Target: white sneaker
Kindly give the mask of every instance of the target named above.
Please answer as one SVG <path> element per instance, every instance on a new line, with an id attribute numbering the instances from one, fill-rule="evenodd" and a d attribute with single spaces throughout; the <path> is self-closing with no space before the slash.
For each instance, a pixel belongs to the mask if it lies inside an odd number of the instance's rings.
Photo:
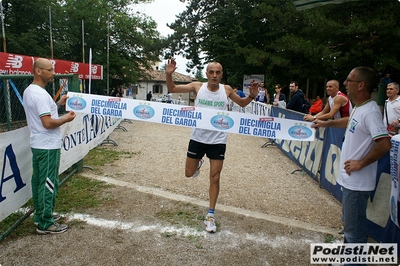
<path id="1" fill-rule="evenodd" d="M 214 216 L 208 215 L 206 216 L 206 220 L 204 220 L 204 222 L 206 226 L 206 231 L 212 233 L 212 232 L 215 233 L 216 231 L 216 227 L 215 220 Z"/>
<path id="2" fill-rule="evenodd" d="M 192 178 L 196 178 L 200 173 L 200 169 L 203 163 L 204 163 L 204 159 L 203 158 L 199 161 L 198 166 L 196 171 L 193 175 Z"/>

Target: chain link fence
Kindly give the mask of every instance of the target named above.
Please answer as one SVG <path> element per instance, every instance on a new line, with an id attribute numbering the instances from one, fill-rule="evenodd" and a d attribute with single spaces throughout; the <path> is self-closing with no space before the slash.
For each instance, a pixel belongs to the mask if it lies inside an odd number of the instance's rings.
<path id="1" fill-rule="evenodd" d="M 0 75 L 0 133 L 17 129 L 26 126 L 26 118 L 23 106 L 23 97 L 22 99 L 23 91 L 33 82 L 33 75 Z M 45 88 L 48 93 L 52 96 L 56 102 L 62 95 L 67 93 L 68 91 L 79 92 L 80 90 L 79 80 L 77 75 L 69 74 L 63 75 L 56 75 L 53 83 L 49 83 Z M 65 112 L 65 107 L 59 109 L 59 113 Z"/>

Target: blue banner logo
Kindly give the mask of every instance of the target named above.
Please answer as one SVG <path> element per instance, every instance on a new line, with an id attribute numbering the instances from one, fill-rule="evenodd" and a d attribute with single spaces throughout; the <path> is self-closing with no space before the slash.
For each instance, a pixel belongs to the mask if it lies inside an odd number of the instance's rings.
<path id="1" fill-rule="evenodd" d="M 153 108 L 149 106 L 145 105 L 139 105 L 133 109 L 133 113 L 136 117 L 140 119 L 144 119 L 146 120 L 152 118 L 155 114 L 155 112 Z"/>
<path id="2" fill-rule="evenodd" d="M 311 135 L 312 137 L 312 131 L 308 128 L 304 126 L 301 126 L 297 125 L 290 128 L 289 127 L 288 134 L 292 137 L 298 139 L 305 139 L 310 137 Z"/>
<path id="3" fill-rule="evenodd" d="M 68 105 L 71 109 L 79 111 L 85 109 L 86 105 L 86 101 L 83 98 L 79 97 L 72 97 L 68 99 Z"/>
<path id="4" fill-rule="evenodd" d="M 234 123 L 234 120 L 228 116 L 224 115 L 217 115 L 213 117 L 212 117 L 210 121 L 211 125 L 217 129 L 223 130 L 227 130 L 233 127 Z"/>

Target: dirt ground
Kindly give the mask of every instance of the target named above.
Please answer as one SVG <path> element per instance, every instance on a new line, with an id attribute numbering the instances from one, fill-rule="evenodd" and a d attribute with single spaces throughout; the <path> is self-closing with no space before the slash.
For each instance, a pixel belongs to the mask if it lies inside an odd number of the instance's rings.
<path id="1" fill-rule="evenodd" d="M 184 177 L 184 165 L 190 132 L 188 128 L 136 121 L 125 121 L 120 124 L 128 131 L 116 129 L 110 136 L 119 146 L 103 145 L 110 149 L 131 152 L 118 161 L 93 170 L 85 169 L 82 175 L 114 184 L 109 190 L 111 200 L 100 208 L 89 209 L 83 214 L 73 213 L 63 214 L 70 227 L 67 232 L 59 235 L 38 235 L 34 233 L 14 241 L 4 241 L 0 245 L 0 266 L 21 265 L 271 265 L 310 265 L 310 243 L 323 243 L 329 234 L 340 239 L 336 233 L 341 226 L 341 208 L 339 202 L 308 176 L 298 172 L 292 174 L 298 167 L 285 156 L 276 146 L 261 147 L 267 139 L 232 134 L 228 136 L 226 158 L 221 176 L 221 187 L 215 215 L 218 229 L 215 234 L 205 233 L 202 218 L 208 210 L 209 162 L 205 162 L 198 177 L 194 179 Z"/>

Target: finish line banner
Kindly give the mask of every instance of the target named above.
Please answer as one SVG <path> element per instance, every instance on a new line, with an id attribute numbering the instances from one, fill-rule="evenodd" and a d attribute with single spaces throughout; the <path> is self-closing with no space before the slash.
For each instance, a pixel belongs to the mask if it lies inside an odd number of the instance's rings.
<path id="1" fill-rule="evenodd" d="M 198 128 L 250 136 L 289 140 L 308 141 L 314 141 L 315 137 L 315 130 L 311 128 L 311 122 L 306 122 L 273 117 L 226 111 L 190 106 L 186 106 L 155 102 L 151 101 L 144 101 L 125 98 L 102 96 L 98 95 L 68 92 L 69 98 L 66 105 L 66 110 L 91 114 L 96 114 L 121 118 L 179 126 Z"/>

